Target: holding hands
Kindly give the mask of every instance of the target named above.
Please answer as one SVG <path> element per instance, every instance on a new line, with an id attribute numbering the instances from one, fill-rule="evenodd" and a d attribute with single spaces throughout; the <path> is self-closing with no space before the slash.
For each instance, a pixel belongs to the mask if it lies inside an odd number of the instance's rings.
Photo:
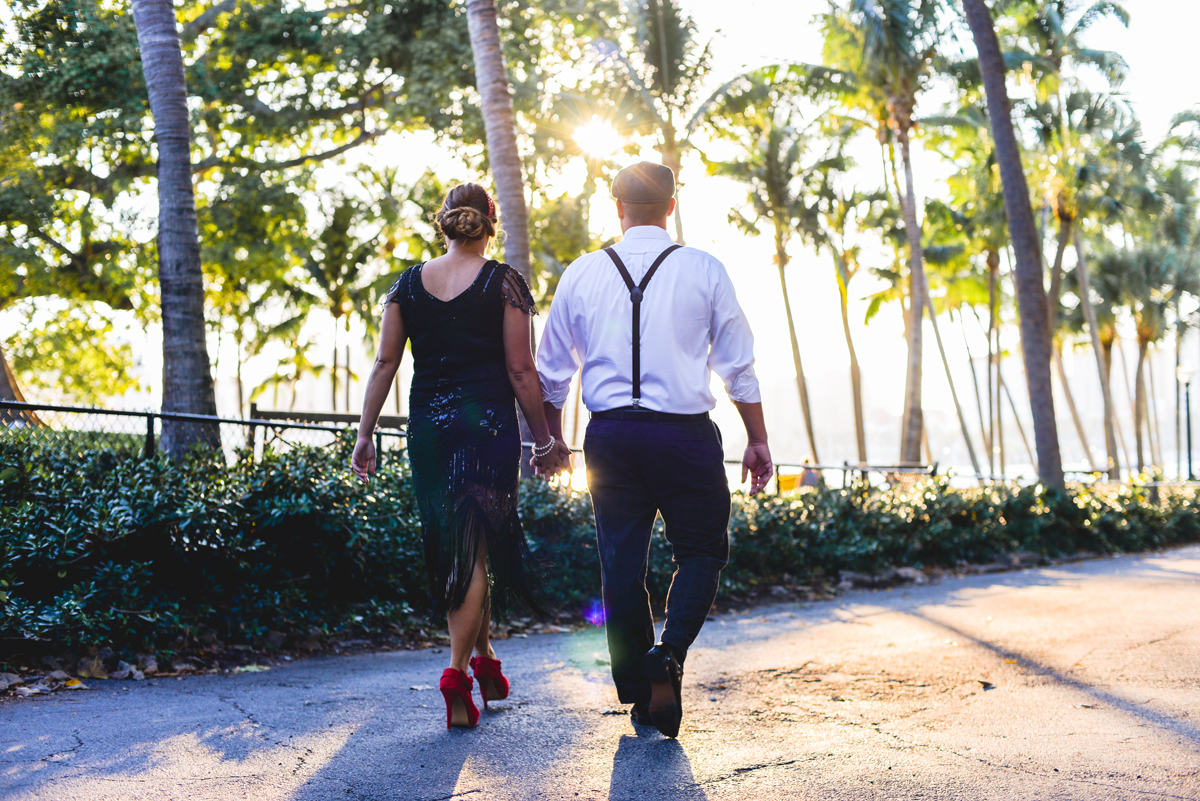
<path id="1" fill-rule="evenodd" d="M 530 462 L 536 476 L 548 479 L 563 473 L 570 473 L 573 469 L 572 453 L 570 447 L 560 439 L 551 436 L 550 442 L 543 444 L 536 444 L 533 448 L 533 456 Z"/>

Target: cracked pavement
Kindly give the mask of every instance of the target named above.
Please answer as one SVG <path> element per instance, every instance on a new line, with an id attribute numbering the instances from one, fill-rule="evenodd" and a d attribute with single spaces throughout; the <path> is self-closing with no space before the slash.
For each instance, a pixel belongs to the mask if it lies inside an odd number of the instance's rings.
<path id="1" fill-rule="evenodd" d="M 947 579 L 936 585 L 848 593 L 833 601 L 760 607 L 711 619 L 687 662 L 682 735 L 675 741 L 632 727 L 608 680 L 604 639 L 599 629 L 501 641 L 496 648 L 514 687 L 509 700 L 493 704 L 478 729 L 447 732 L 437 682 L 448 655 L 427 650 L 311 659 L 259 673 L 132 682 L 90 681 L 91 691 L 0 701 L 0 799 L 33 800 L 236 799 L 314 801 L 334 799 L 687 799 L 1200 799 L 1200 546 L 1150 555 L 1119 557 L 997 575 Z"/>

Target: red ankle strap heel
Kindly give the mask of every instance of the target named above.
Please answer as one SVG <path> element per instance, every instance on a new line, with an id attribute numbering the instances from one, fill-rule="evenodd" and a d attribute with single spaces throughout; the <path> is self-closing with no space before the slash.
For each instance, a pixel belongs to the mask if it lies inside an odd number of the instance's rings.
<path id="1" fill-rule="evenodd" d="M 476 680 L 479 682 L 479 686 L 485 709 L 487 709 L 489 700 L 502 700 L 508 697 L 510 689 L 510 683 L 501 672 L 501 661 L 481 656 L 471 657 L 470 665 Z"/>
<path id="2" fill-rule="evenodd" d="M 446 703 L 447 713 L 447 730 L 454 726 L 472 728 L 477 725 L 480 714 L 472 699 L 473 680 L 464 672 L 448 667 L 443 673 L 440 682 L 440 690 Z"/>

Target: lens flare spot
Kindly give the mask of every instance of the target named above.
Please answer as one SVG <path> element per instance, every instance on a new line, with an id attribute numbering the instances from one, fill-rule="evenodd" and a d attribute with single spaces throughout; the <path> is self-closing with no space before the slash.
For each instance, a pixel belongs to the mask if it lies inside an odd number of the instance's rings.
<path id="1" fill-rule="evenodd" d="M 605 614 L 602 602 L 599 600 L 592 600 L 583 614 L 584 618 L 591 624 L 595 626 L 602 626 L 605 621 Z"/>
<path id="2" fill-rule="evenodd" d="M 596 157 L 602 157 L 610 155 L 620 150 L 624 144 L 624 139 L 611 123 L 594 115 L 590 121 L 576 128 L 573 135 L 574 140 L 586 154 Z"/>

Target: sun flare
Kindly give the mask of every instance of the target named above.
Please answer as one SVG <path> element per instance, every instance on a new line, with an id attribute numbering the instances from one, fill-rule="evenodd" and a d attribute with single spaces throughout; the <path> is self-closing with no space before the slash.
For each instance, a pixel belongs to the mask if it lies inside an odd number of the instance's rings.
<path id="1" fill-rule="evenodd" d="M 573 135 L 575 141 L 583 151 L 589 155 L 599 157 L 611 155 L 621 149 L 624 144 L 624 139 L 611 123 L 601 119 L 597 116 L 593 116 L 591 120 L 585 124 L 576 128 Z"/>

